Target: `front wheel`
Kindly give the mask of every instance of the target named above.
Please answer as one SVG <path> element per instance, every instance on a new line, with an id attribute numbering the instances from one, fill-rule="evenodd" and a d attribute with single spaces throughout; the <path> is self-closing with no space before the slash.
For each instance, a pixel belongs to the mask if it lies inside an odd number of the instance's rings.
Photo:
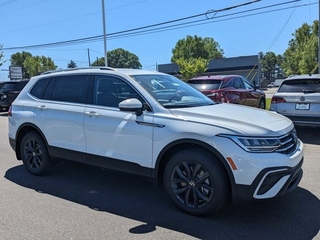
<path id="1" fill-rule="evenodd" d="M 51 160 L 45 143 L 42 138 L 38 133 L 34 132 L 28 132 L 23 138 L 21 142 L 20 148 L 22 160 L 25 167 L 29 172 L 35 175 L 44 175 L 50 172 L 53 168 L 54 164 Z"/>
<path id="2" fill-rule="evenodd" d="M 205 215 L 212 214 L 220 209 L 225 204 L 228 193 L 228 179 L 224 168 L 217 158 L 213 155 L 200 149 L 187 149 L 179 152 L 172 156 L 165 169 L 164 178 L 164 183 L 167 194 L 180 209 L 190 214 L 197 215 Z"/>
<path id="3" fill-rule="evenodd" d="M 259 104 L 259 108 L 261 109 L 265 109 L 266 107 L 265 100 L 264 99 L 260 99 Z"/>

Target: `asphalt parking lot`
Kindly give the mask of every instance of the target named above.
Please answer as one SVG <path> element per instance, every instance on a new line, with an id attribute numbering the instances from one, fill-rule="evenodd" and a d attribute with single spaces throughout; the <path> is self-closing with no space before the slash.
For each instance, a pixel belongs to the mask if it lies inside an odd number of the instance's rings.
<path id="1" fill-rule="evenodd" d="M 0 182 L 1 189 L 0 202 L 0 239 L 30 239 L 34 240 L 55 239 L 181 239 L 280 239 L 301 240 L 320 239 L 320 159 L 320 129 L 310 128 L 297 128 L 298 135 L 305 144 L 304 176 L 298 188 L 294 191 L 271 201 L 253 202 L 235 206 L 227 206 L 213 216 L 204 218 L 190 216 L 181 212 L 174 207 L 164 193 L 157 191 L 154 183 L 136 177 L 70 163 L 64 163 L 58 164 L 52 174 L 42 177 L 31 176 L 24 168 L 19 161 L 15 160 L 14 153 L 9 145 L 7 135 L 7 115 L 3 112 L 0 116 L 0 171 L 1 175 Z"/>

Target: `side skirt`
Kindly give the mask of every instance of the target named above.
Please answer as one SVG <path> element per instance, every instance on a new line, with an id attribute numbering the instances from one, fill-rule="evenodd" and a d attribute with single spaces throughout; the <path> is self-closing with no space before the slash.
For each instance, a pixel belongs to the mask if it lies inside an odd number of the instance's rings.
<path id="1" fill-rule="evenodd" d="M 55 147 L 49 146 L 49 151 L 52 159 L 56 161 L 67 160 L 76 162 L 83 163 L 93 166 L 109 169 L 141 176 L 152 178 L 154 176 L 154 169 L 143 167 L 138 164 L 126 161 L 105 157 L 96 155 L 88 154 L 81 152 Z"/>

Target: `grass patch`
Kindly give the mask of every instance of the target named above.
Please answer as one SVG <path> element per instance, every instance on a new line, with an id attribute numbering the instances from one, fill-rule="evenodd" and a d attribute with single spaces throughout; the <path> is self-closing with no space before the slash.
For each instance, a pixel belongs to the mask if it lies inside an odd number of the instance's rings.
<path id="1" fill-rule="evenodd" d="M 271 98 L 266 98 L 266 110 L 270 110 Z"/>

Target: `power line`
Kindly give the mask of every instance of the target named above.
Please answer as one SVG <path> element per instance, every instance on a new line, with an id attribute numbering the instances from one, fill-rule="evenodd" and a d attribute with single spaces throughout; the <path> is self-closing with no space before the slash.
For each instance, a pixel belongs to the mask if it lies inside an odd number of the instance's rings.
<path id="1" fill-rule="evenodd" d="M 206 16 L 208 12 L 169 21 L 164 22 L 131 29 L 118 32 L 107 34 L 108 39 L 113 39 L 127 37 L 144 33 L 144 34 L 152 32 L 170 30 L 174 27 L 178 28 L 178 26 L 189 25 L 198 22 L 206 21 L 211 20 L 207 18 L 195 21 L 178 24 L 169 26 L 165 26 L 160 28 L 155 28 L 155 27 L 163 25 L 169 24 L 194 18 L 201 16 Z M 2 50 L 25 49 L 35 48 L 52 47 L 62 46 L 87 43 L 88 42 L 101 41 L 104 35 L 95 36 L 77 39 L 58 42 L 42 44 L 32 45 L 27 46 L 15 47 L 2 48 Z M 247 12 L 256 11 L 264 9 L 297 2 L 302 0 L 294 0 L 285 2 L 252 9 L 230 14 L 226 14 L 221 16 L 214 17 L 214 19 L 226 17 L 232 15 L 232 16 L 242 14 Z M 222 21 L 239 18 L 244 16 L 240 16 L 238 17 L 234 17 L 227 19 L 219 20 Z M 265 12 L 252 14 L 246 16 L 250 16 L 264 13 Z M 274 12 L 279 10 L 275 9 L 267 12 Z M 138 32 L 138 30 L 142 30 L 147 28 L 148 30 Z M 217 21 L 210 21 L 210 23 L 215 22 L 219 22 Z M 280 10 L 289 9 L 290 8 L 284 8 Z M 298 7 L 307 5 L 309 4 L 301 5 Z M 311 3 L 311 5 L 317 3 Z M 209 24 L 207 23 L 201 23 L 204 24 Z M 220 11 L 219 9 L 215 11 Z M 149 28 L 154 28 L 152 29 L 148 29 Z"/>
<path id="2" fill-rule="evenodd" d="M 284 30 L 290 20 L 293 15 L 293 14 L 297 8 L 297 6 L 294 6 L 294 7 L 290 15 L 287 20 L 283 26 L 277 34 L 275 38 L 273 40 L 268 47 L 266 52 L 267 52 L 271 49 L 278 39 Z"/>
<path id="3" fill-rule="evenodd" d="M 17 32 L 23 31 L 40 27 L 42 27 L 55 24 L 77 19 L 100 13 L 102 12 L 100 11 L 96 12 L 94 12 L 79 16 L 71 18 L 65 19 L 58 21 L 48 23 L 30 27 L 16 30 L 14 30 L 2 33 L 0 34 L 5 34 Z M 124 5 L 121 6 L 108 9 L 108 11 L 116 9 L 125 7 L 139 3 L 147 1 L 148 0 L 141 0 L 136 2 Z M 45 1 L 48 1 L 46 0 L 42 0 L 42 1 L 26 6 L 9 12 L 2 14 L 0 14 L 0 16 L 17 11 L 22 9 L 27 8 Z"/>
<path id="4" fill-rule="evenodd" d="M 16 1 L 18 0 L 10 0 L 8 1 L 1 4 L 0 3 L 0 7 L 7 5 Z"/>

